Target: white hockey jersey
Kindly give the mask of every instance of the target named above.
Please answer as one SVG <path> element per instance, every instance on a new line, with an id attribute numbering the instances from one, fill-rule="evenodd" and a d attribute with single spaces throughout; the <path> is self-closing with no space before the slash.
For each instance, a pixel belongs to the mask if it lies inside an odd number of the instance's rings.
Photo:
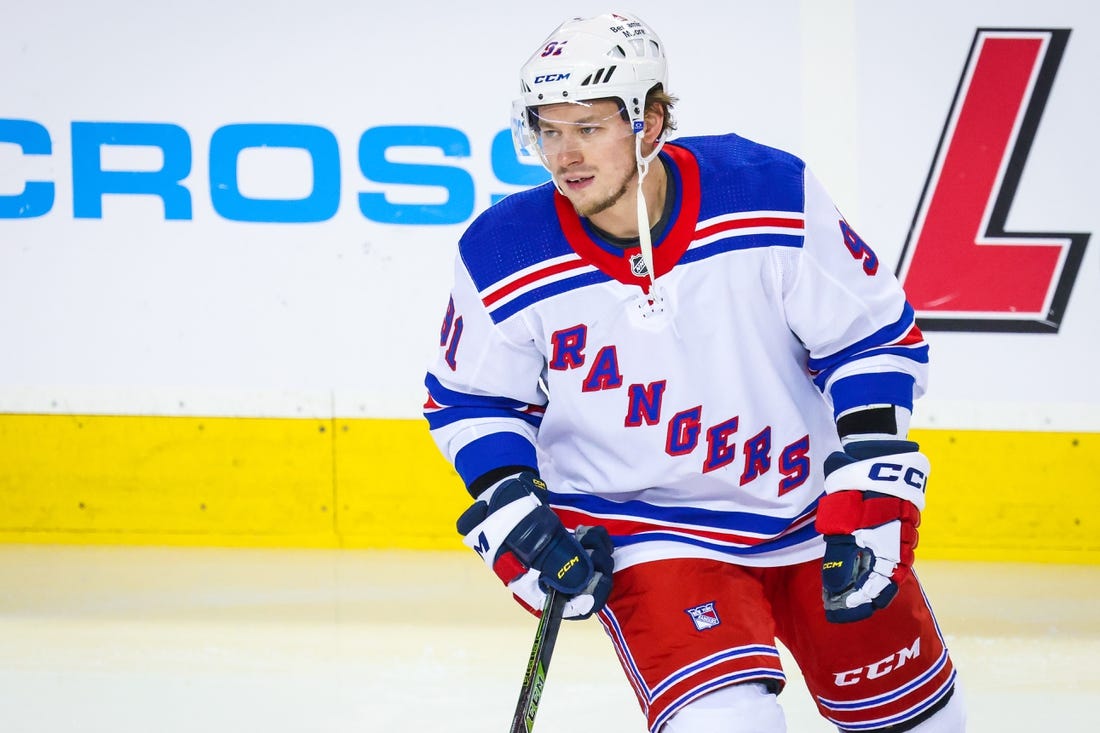
<path id="1" fill-rule="evenodd" d="M 434 440 L 468 485 L 503 467 L 535 466 L 551 489 L 551 504 L 567 526 L 603 524 L 614 539 L 616 568 L 668 557 L 705 557 L 753 565 L 789 564 L 821 555 L 822 543 L 813 526 L 817 501 L 823 491 L 822 460 L 839 446 L 834 418 L 846 410 L 867 405 L 911 405 L 924 389 L 928 351 L 899 284 L 846 222 L 819 183 L 796 157 L 733 135 L 679 139 L 660 153 L 676 193 L 668 223 L 654 239 L 655 285 L 653 289 L 638 249 L 618 249 L 600 238 L 550 183 L 506 198 L 477 217 L 460 241 L 453 289 L 440 335 L 438 358 L 428 371 L 425 412 Z"/>

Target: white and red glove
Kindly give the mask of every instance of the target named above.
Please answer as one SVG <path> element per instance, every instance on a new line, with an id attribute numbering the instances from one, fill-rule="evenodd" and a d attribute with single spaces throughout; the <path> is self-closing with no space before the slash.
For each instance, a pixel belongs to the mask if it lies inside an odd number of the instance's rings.
<path id="1" fill-rule="evenodd" d="M 826 548 L 822 563 L 823 597 L 826 618 L 831 622 L 844 623 L 862 620 L 889 604 L 910 574 L 917 545 L 921 511 L 926 503 L 924 489 L 931 464 L 915 442 L 899 440 L 869 440 L 849 443 L 844 451 L 831 454 L 825 461 L 825 494 L 819 502 L 815 528 L 825 536 Z"/>
<path id="2" fill-rule="evenodd" d="M 540 616 L 548 588 L 556 589 L 567 597 L 563 619 L 585 619 L 604 608 L 611 589 L 613 565 L 611 540 L 604 526 L 578 527 L 575 534 L 568 531 L 546 503 L 547 485 L 532 472 L 525 472 L 498 483 L 480 495 L 477 501 L 460 516 L 456 526 L 466 545 L 477 552 L 527 610 Z"/>

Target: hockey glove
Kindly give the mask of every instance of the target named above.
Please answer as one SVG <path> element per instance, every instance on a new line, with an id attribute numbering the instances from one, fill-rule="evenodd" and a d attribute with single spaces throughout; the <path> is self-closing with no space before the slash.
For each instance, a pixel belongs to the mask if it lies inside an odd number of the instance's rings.
<path id="1" fill-rule="evenodd" d="M 489 489 L 457 520 L 456 528 L 464 537 L 464 544 L 474 549 L 528 610 L 538 615 L 545 599 L 546 589 L 553 588 L 567 596 L 564 619 L 586 619 L 604 607 L 611 589 L 613 565 L 611 540 L 604 527 L 578 527 L 575 535 L 567 530 L 546 502 L 547 487 L 534 473 L 524 472 Z"/>
<path id="2" fill-rule="evenodd" d="M 825 461 L 825 494 L 819 502 L 815 527 L 825 536 L 826 548 L 822 564 L 823 598 L 826 617 L 830 622 L 843 623 L 862 620 L 888 605 L 910 573 L 918 538 L 917 530 L 925 501 L 924 490 L 930 466 L 928 459 L 914 442 L 897 440 L 875 440 L 850 443 L 843 452 L 834 452 Z"/>

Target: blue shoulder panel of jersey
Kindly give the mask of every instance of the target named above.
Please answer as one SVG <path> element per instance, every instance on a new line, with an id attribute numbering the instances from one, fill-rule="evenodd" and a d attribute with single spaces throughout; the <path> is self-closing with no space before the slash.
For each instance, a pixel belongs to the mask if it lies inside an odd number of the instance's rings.
<path id="1" fill-rule="evenodd" d="M 572 251 L 561 231 L 554 203 L 554 189 L 551 181 L 536 187 L 510 195 L 488 208 L 471 223 L 459 242 L 459 252 L 478 290 L 482 290 L 518 272 L 545 260 L 568 254 Z"/>
<path id="2" fill-rule="evenodd" d="M 507 197 L 485 211 L 472 223 L 459 242 L 460 255 L 479 293 L 483 293 L 493 321 L 498 323 L 535 302 L 559 293 L 612 278 L 609 269 L 599 266 L 592 252 L 580 257 L 574 247 L 586 247 L 587 241 L 570 242 L 567 230 L 573 226 L 560 220 L 552 182 Z M 681 138 L 669 143 L 682 151 L 679 156 L 663 156 L 671 164 L 691 167 L 689 176 L 678 176 L 678 196 L 699 206 L 675 206 L 677 216 L 692 216 L 696 219 L 672 225 L 685 249 L 700 222 L 738 220 L 732 224 L 720 224 L 722 229 L 743 229 L 755 212 L 768 217 L 779 211 L 791 214 L 795 224 L 788 223 L 789 232 L 731 236 L 688 253 L 682 261 L 700 259 L 730 248 L 770 246 L 802 246 L 802 226 L 798 221 L 804 213 L 803 162 L 793 155 L 732 135 Z M 552 270 L 538 270 L 538 264 L 558 259 Z M 574 258 L 577 262 L 567 266 L 559 258 Z M 589 265 L 582 271 L 574 266 L 579 264 Z M 514 276 L 527 270 L 521 279 Z"/>
<path id="3" fill-rule="evenodd" d="M 804 213 L 804 162 L 792 154 L 754 142 L 735 134 L 722 135 L 679 138 L 672 143 L 690 151 L 698 161 L 701 193 L 700 221 L 734 212 L 777 211 Z"/>

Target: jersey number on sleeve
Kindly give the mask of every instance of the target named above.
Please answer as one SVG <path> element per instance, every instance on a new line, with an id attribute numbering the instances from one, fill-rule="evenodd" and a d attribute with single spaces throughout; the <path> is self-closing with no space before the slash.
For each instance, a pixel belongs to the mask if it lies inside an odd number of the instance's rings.
<path id="1" fill-rule="evenodd" d="M 456 353 L 463 329 L 463 320 L 461 316 L 456 316 L 453 297 L 448 304 L 441 329 L 439 347 L 446 347 L 444 359 L 452 371 L 456 370 Z"/>
<path id="2" fill-rule="evenodd" d="M 854 258 L 862 261 L 862 266 L 866 275 L 873 276 L 878 271 L 879 261 L 875 254 L 870 248 L 851 228 L 842 218 L 839 223 L 845 245 Z"/>

